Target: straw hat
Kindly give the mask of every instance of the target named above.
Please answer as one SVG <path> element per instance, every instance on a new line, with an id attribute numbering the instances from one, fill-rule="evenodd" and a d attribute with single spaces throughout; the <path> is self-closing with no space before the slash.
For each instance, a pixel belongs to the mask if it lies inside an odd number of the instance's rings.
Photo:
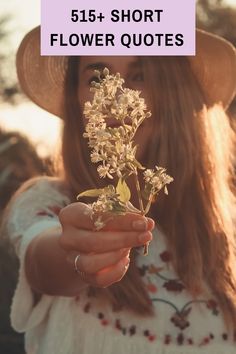
<path id="1" fill-rule="evenodd" d="M 63 87 L 68 57 L 56 56 L 40 56 L 40 27 L 37 27 L 27 34 L 20 45 L 17 55 L 16 62 L 19 81 L 24 92 L 32 101 L 42 108 L 62 118 L 63 106 Z M 231 102 L 236 94 L 236 51 L 232 44 L 220 37 L 201 30 L 196 30 L 196 51 L 197 55 L 189 58 L 193 69 L 202 87 L 207 99 L 209 105 L 221 102 L 226 109 Z"/>

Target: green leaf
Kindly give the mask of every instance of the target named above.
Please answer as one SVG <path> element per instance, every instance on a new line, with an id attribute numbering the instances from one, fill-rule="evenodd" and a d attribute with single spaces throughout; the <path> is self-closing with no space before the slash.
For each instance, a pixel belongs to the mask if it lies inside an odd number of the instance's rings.
<path id="1" fill-rule="evenodd" d="M 77 200 L 82 197 L 96 197 L 100 196 L 103 192 L 104 194 L 104 189 L 89 189 L 91 190 L 87 190 L 81 193 L 77 196 Z"/>
<path id="2" fill-rule="evenodd" d="M 125 203 L 129 201 L 131 196 L 130 190 L 128 186 L 125 181 L 120 178 L 117 185 L 116 190 L 117 194 L 119 194 L 119 198 L 121 202 Z"/>
<path id="3" fill-rule="evenodd" d="M 141 214 L 141 211 L 131 204 L 132 203 L 128 201 L 126 204 L 126 207 L 128 211 L 135 213 Z"/>

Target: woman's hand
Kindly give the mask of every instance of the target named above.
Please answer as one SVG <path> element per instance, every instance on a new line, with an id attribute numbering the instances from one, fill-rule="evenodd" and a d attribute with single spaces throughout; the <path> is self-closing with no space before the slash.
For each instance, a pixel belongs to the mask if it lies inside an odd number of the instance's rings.
<path id="1" fill-rule="evenodd" d="M 97 231 L 93 231 L 94 226 L 90 216 L 92 211 L 86 204 L 78 202 L 69 205 L 61 210 L 59 217 L 63 231 L 59 242 L 61 247 L 72 255 L 74 260 L 76 255 L 80 255 L 77 266 L 80 271 L 85 273 L 83 280 L 89 284 L 98 287 L 106 287 L 122 279 L 128 269 L 129 263 L 129 252 L 132 247 L 139 247 L 152 240 L 152 236 L 151 231 L 154 227 L 154 221 L 150 219 L 137 214 L 130 213 L 120 216 L 114 215 L 113 219 L 108 221 L 102 230 Z"/>

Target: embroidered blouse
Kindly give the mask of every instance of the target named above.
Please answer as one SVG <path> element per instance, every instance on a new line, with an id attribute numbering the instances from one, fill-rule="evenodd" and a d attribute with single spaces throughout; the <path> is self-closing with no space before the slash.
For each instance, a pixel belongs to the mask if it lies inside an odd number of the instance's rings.
<path id="1" fill-rule="evenodd" d="M 143 317 L 128 310 L 114 312 L 110 304 L 100 297 L 95 295 L 86 289 L 81 290 L 77 297 L 67 297 L 43 295 L 38 303 L 34 306 L 34 296 L 25 276 L 24 259 L 26 250 L 32 239 L 40 233 L 55 226 L 60 226 L 58 215 L 60 209 L 70 203 L 69 197 L 56 179 L 43 177 L 17 197 L 11 208 L 7 225 L 8 234 L 15 248 L 20 261 L 19 280 L 13 299 L 11 311 L 11 320 L 13 328 L 19 332 L 25 332 L 25 346 L 27 354 L 118 354 L 122 353 L 133 354 L 197 354 L 201 353 L 214 354 L 236 354 L 236 336 L 228 333 L 224 323 L 222 314 L 216 300 L 207 287 L 205 293 L 195 299 L 185 290 L 185 286 L 177 276 L 172 266 L 171 255 L 166 246 L 165 237 L 156 227 L 153 232 L 153 240 L 150 244 L 148 256 L 138 255 L 136 260 L 139 271 L 155 308 L 155 315 L 151 317 Z"/>

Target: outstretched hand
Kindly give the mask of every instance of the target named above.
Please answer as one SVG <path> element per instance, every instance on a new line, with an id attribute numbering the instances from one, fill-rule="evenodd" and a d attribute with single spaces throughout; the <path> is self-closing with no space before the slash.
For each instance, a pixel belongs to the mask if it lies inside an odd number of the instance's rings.
<path id="1" fill-rule="evenodd" d="M 129 254 L 132 247 L 139 247 L 152 240 L 152 230 L 155 224 L 153 220 L 137 214 L 131 213 L 127 213 L 124 215 L 113 216 L 100 231 L 95 231 L 91 215 L 92 211 L 89 206 L 83 203 L 73 203 L 62 209 L 59 215 L 59 219 L 61 223 L 63 232 L 60 238 L 60 246 L 69 253 L 68 260 L 73 256 L 80 255 L 77 266 L 81 272 L 85 273 L 83 280 L 89 284 L 98 287 L 107 287 L 112 284 L 121 280 L 127 271 L 129 266 L 130 259 Z"/>

